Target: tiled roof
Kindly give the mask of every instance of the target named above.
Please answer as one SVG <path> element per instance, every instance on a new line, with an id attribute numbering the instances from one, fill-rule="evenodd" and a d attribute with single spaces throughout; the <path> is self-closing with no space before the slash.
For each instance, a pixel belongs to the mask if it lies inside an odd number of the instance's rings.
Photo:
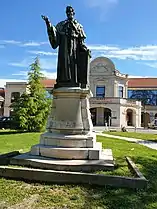
<path id="1" fill-rule="evenodd" d="M 54 79 L 44 79 L 43 81 L 42 79 L 42 83 L 46 88 L 50 88 L 55 86 L 54 85 L 56 82 L 56 80 Z"/>
<path id="2" fill-rule="evenodd" d="M 128 88 L 157 88 L 157 78 L 128 78 Z M 43 81 L 42 79 L 42 84 L 47 88 L 53 88 L 55 83 L 56 83 L 56 80 L 54 79 L 44 79 Z M 5 90 L 4 89 L 0 89 L 0 93 L 5 92 Z"/>
<path id="3" fill-rule="evenodd" d="M 128 83 L 128 88 L 157 88 L 157 78 L 129 78 Z"/>
<path id="4" fill-rule="evenodd" d="M 157 88 L 157 78 L 129 78 L 128 81 L 128 88 Z M 56 83 L 56 80 L 54 79 L 44 79 L 46 80 L 42 80 L 42 84 L 47 88 L 53 88 L 55 83 Z"/>

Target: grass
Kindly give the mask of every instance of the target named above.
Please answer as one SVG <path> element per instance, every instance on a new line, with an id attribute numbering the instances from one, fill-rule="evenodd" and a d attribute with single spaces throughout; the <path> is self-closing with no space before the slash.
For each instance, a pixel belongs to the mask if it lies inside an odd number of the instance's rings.
<path id="1" fill-rule="evenodd" d="M 4 131 L 6 132 L 0 132 L 0 153 L 2 153 L 14 151 L 19 150 L 21 152 L 25 152 L 29 151 L 30 147 L 34 144 L 40 143 L 39 142 L 39 138 L 40 134 L 38 133 L 23 133 L 8 131 L 9 132 Z"/>
<path id="2" fill-rule="evenodd" d="M 114 156 L 119 166 L 115 173 L 119 175 L 127 174 L 127 167 L 124 158 L 126 156 L 130 156 L 138 166 L 140 170 L 149 181 L 148 188 L 147 190 L 137 190 L 116 188 L 104 187 L 98 187 L 87 185 L 63 185 L 31 183 L 21 181 L 7 180 L 3 178 L 0 178 L 0 208 L 6 208 L 12 205 L 12 208 L 18 209 L 19 208 L 33 208 L 46 209 L 50 208 L 61 209 L 65 208 L 72 209 L 121 209 L 157 209 L 157 152 L 155 151 L 137 144 L 110 138 L 106 138 L 98 135 L 98 141 L 102 142 L 104 148 L 112 148 Z M 39 137 L 39 133 L 11 134 L 0 135 L 0 152 L 4 153 L 5 152 L 21 149 L 24 151 L 28 151 L 31 145 L 38 143 Z"/>
<path id="3" fill-rule="evenodd" d="M 102 132 L 104 133 L 112 135 L 127 137 L 140 139 L 147 140 L 156 141 L 157 143 L 157 134 L 147 133 L 130 132 L 117 132 L 115 131 L 111 132 L 107 131 L 109 132 Z"/>

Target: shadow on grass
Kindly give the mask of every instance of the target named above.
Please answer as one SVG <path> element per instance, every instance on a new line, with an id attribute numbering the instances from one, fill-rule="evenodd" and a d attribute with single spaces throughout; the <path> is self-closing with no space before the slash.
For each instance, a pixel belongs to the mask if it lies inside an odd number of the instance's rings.
<path id="1" fill-rule="evenodd" d="M 72 189 L 79 187 L 81 187 L 81 191 L 84 191 L 81 193 L 77 192 L 72 195 L 72 199 L 69 201 L 73 201 L 74 205 L 77 200 L 79 203 L 79 199 L 83 198 L 83 205 L 78 205 L 77 209 L 94 209 L 98 208 L 103 209 L 153 209 L 157 208 L 157 159 L 153 155 L 149 157 L 134 157 L 135 163 L 139 165 L 141 171 L 144 175 L 149 181 L 148 188 L 144 190 L 130 189 L 118 188 L 114 188 L 107 186 L 100 187 L 96 186 L 86 185 L 75 185 L 71 184 L 67 185 L 64 189 L 67 193 L 68 192 Z M 34 185 L 39 183 L 32 183 L 29 181 L 25 181 L 26 183 L 30 183 Z M 41 183 L 44 185 L 51 185 L 47 183 L 46 183 Z M 55 184 L 51 184 L 53 189 L 53 187 Z M 121 161 L 120 157 L 119 159 L 118 157 L 119 162 Z M 77 208 L 75 207 L 68 207 L 71 208 Z M 52 192 L 51 197 L 53 194 Z"/>
<path id="2" fill-rule="evenodd" d="M 6 130 L 2 131 L 4 130 L 0 131 L 0 135 L 6 135 L 17 134 L 30 133 L 28 132 L 18 130 L 16 131 L 17 130 L 13 131 L 15 130 L 10 130 L 4 131 Z"/>
<path id="3" fill-rule="evenodd" d="M 88 190 L 88 194 L 86 197 L 85 201 L 84 208 L 95 208 L 99 206 L 100 208 L 111 209 L 150 209 L 157 208 L 157 159 L 154 158 L 154 159 L 138 157 L 139 158 L 135 158 L 135 162 L 141 166 L 141 171 L 148 180 L 149 181 L 147 190 L 124 189 L 122 188 L 100 187 L 86 187 Z"/>
<path id="4" fill-rule="evenodd" d="M 148 141 L 153 142 L 157 143 L 157 139 L 153 139 L 155 140 L 150 140 Z"/>
<path id="5" fill-rule="evenodd" d="M 0 130 L 0 135 L 5 135 L 18 134 L 31 133 L 43 133 L 43 130 L 42 132 L 36 131 L 32 132 L 19 130 Z"/>

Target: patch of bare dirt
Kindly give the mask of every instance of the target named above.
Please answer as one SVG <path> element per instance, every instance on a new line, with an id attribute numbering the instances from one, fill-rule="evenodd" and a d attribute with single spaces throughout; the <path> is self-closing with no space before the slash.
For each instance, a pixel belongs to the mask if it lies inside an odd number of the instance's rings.
<path id="1" fill-rule="evenodd" d="M 3 208 L 6 209 L 31 209 L 36 208 L 32 205 L 36 205 L 35 204 L 39 199 L 39 194 L 34 194 L 36 195 L 33 195 L 29 198 L 25 199 L 20 203 L 17 204 L 10 207 Z"/>

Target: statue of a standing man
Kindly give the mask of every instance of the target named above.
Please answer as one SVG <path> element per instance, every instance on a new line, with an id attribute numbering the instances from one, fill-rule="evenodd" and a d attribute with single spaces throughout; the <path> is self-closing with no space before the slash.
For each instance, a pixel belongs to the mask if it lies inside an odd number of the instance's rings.
<path id="1" fill-rule="evenodd" d="M 55 88 L 62 87 L 79 87 L 85 88 L 88 83 L 88 75 L 87 75 L 90 52 L 87 48 L 84 43 L 84 39 L 86 38 L 82 25 L 77 22 L 74 18 L 75 13 L 73 8 L 71 6 L 67 6 L 66 9 L 67 19 L 58 23 L 56 27 L 52 25 L 51 24 L 49 20 L 46 16 L 42 16 L 47 26 L 47 30 L 49 38 L 50 43 L 53 49 L 55 49 L 59 46 L 58 54 L 57 77 Z"/>

